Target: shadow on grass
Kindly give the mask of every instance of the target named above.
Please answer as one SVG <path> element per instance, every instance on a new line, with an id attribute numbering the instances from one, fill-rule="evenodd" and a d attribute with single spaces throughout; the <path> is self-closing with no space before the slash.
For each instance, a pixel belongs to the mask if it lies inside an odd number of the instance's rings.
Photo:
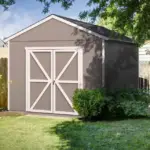
<path id="1" fill-rule="evenodd" d="M 137 117 L 121 117 L 115 118 L 117 117 L 112 118 L 114 117 L 110 118 L 95 118 L 91 119 L 90 122 L 98 122 L 101 121 L 110 122 L 114 121 L 113 122 L 117 121 L 116 122 L 120 121 L 129 120 L 129 119 L 134 120 L 144 119 L 145 120 L 150 120 L 150 117 L 146 116 L 141 116 Z M 85 122 L 89 122 L 89 121 L 88 119 L 80 118 L 78 118 L 79 120 Z"/>
<path id="2" fill-rule="evenodd" d="M 76 121 L 72 120 L 73 121 L 66 121 L 58 124 L 54 127 L 52 129 L 50 128 L 48 132 L 50 134 L 57 134 L 59 136 L 60 140 L 60 145 L 58 145 L 56 149 L 63 150 L 72 150 L 76 149 L 80 150 L 80 149 L 84 150 L 82 149 L 87 149 L 88 141 L 87 142 L 86 137 L 88 137 L 89 132 L 86 131 L 86 127 L 84 122 L 80 121 Z"/>
<path id="3" fill-rule="evenodd" d="M 136 119 L 128 120 L 116 121 L 118 120 L 112 121 L 90 122 L 86 122 L 79 120 L 65 121 L 58 124 L 52 128 L 47 129 L 48 134 L 56 134 L 60 138 L 60 142 L 56 147 L 56 149 L 61 150 L 89 150 L 87 149 L 97 150 L 101 149 L 102 150 L 108 150 L 113 149 L 118 150 L 122 149 L 123 150 L 130 150 L 134 149 L 138 150 L 142 149 L 142 145 L 144 144 L 146 145 L 144 149 L 142 150 L 149 150 L 150 146 L 148 138 L 145 138 L 146 136 L 150 138 L 150 135 L 147 135 L 150 124 L 149 122 L 149 118 L 144 118 L 146 119 Z"/>

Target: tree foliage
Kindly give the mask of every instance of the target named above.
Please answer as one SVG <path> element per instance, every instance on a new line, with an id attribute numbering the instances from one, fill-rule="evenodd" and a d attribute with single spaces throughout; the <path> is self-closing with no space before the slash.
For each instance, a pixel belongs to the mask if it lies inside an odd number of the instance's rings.
<path id="1" fill-rule="evenodd" d="M 0 0 L 0 5 L 5 9 L 3 10 L 7 10 L 9 6 L 13 5 L 14 3 L 15 5 L 15 0 Z"/>
<path id="2" fill-rule="evenodd" d="M 115 23 L 113 20 L 112 23 L 112 28 L 121 33 L 127 36 L 129 32 L 130 34 L 134 40 L 140 44 L 141 44 L 146 40 L 150 39 L 150 0 L 88 0 L 87 5 L 90 8 L 87 10 L 85 10 L 79 14 L 79 15 L 81 19 L 90 18 L 91 21 L 94 22 L 99 18 L 106 20 L 110 18 L 115 18 Z M 61 5 L 64 9 L 68 9 L 72 6 L 75 1 L 76 0 L 35 0 L 44 4 L 44 8 L 43 11 L 45 13 L 49 12 L 49 10 L 52 4 L 60 3 Z M 11 5 L 15 3 L 15 0 L 0 0 L 0 5 L 1 5 L 6 9 Z"/>
<path id="3" fill-rule="evenodd" d="M 96 24 L 100 26 L 106 27 L 108 29 L 119 32 L 120 33 L 122 33 L 120 29 L 115 28 L 116 18 L 114 17 L 115 18 L 109 17 L 105 18 L 104 20 L 104 18 L 100 18 L 98 19 Z M 125 34 L 127 36 L 131 38 L 132 38 L 132 37 L 131 33 L 128 29 Z"/>

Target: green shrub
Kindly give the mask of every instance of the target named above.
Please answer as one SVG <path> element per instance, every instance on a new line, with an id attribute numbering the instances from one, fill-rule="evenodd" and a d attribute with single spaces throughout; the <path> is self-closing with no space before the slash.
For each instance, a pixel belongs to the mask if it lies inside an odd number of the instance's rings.
<path id="1" fill-rule="evenodd" d="M 149 109 L 148 107 L 150 103 L 150 95 L 143 90 L 135 89 L 119 89 L 109 90 L 105 91 L 104 89 L 90 90 L 85 89 L 83 90 L 76 90 L 73 97 L 73 101 L 74 109 L 83 117 L 87 119 L 91 119 L 94 117 L 105 119 L 135 117 L 145 117 L 149 115 Z"/>
<path id="2" fill-rule="evenodd" d="M 116 117 L 114 118 L 123 117 L 141 117 L 148 116 L 149 112 L 148 105 L 149 107 L 150 101 L 150 95 L 143 90 L 135 89 L 117 89 L 115 90 L 107 91 L 107 96 L 111 97 L 111 99 L 109 101 L 105 102 L 107 110 L 108 111 L 104 110 L 104 112 L 107 112 L 107 115 L 110 117 Z M 106 115 L 106 113 L 104 114 Z M 105 116 L 104 117 L 105 119 Z"/>
<path id="3" fill-rule="evenodd" d="M 93 90 L 81 89 L 77 89 L 74 94 L 73 99 L 73 104 L 74 108 L 80 115 L 81 116 L 85 118 L 86 119 L 91 119 L 100 115 L 101 112 L 104 105 L 104 90 L 98 90 L 100 89 Z"/>
<path id="4" fill-rule="evenodd" d="M 148 94 L 144 91 L 143 90 L 131 89 L 128 89 L 120 91 L 120 94 L 118 94 L 117 101 L 118 101 L 117 103 L 117 107 L 123 110 L 123 114 L 122 115 L 126 117 L 137 117 L 148 116 L 148 106 L 150 103 L 150 98 L 149 94 Z"/>

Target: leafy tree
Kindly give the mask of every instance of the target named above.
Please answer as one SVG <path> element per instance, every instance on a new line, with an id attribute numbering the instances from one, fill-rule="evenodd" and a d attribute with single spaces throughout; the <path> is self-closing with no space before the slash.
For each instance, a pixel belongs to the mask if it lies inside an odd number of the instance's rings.
<path id="1" fill-rule="evenodd" d="M 116 18 L 114 17 L 115 18 L 111 17 L 107 17 L 106 19 L 102 18 L 99 18 L 97 22 L 97 25 L 105 27 L 111 30 L 116 31 L 120 33 L 122 33 L 120 29 L 116 28 L 115 29 Z M 131 38 L 132 38 L 132 36 L 129 30 L 127 31 L 126 31 L 125 35 Z"/>
<path id="2" fill-rule="evenodd" d="M 135 41 L 141 44 L 145 41 L 149 39 L 150 39 L 150 0 L 88 0 L 87 5 L 88 7 L 89 5 L 89 10 L 85 10 L 79 14 L 79 15 L 81 19 L 90 18 L 91 22 L 95 22 L 97 18 L 102 18 L 106 20 L 106 19 L 111 18 L 115 18 L 115 22 L 112 23 L 113 27 L 116 31 L 118 31 L 123 34 L 127 35 L 127 33 L 130 33 Z M 69 9 L 73 4 L 75 0 L 35 0 L 44 4 L 44 7 L 43 12 L 46 13 L 48 12 L 51 5 L 52 4 L 61 3 L 62 7 L 65 9 Z M 1 5 L 6 9 L 11 5 L 15 3 L 15 0 L 0 0 L 0 5 Z"/>
<path id="3" fill-rule="evenodd" d="M 105 18 L 101 18 L 97 21 L 97 25 L 99 25 L 107 28 L 111 30 L 113 30 L 114 27 L 113 26 L 114 22 L 115 24 L 115 19 L 108 17 L 110 18 L 104 19 Z"/>
<path id="4" fill-rule="evenodd" d="M 9 8 L 8 7 L 14 4 L 15 4 L 15 0 L 0 0 L 0 4 L 5 10 Z"/>

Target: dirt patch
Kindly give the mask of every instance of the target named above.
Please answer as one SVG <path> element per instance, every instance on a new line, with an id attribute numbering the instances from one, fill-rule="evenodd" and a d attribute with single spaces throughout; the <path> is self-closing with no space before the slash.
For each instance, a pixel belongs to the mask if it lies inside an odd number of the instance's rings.
<path id="1" fill-rule="evenodd" d="M 5 111 L 1 111 L 0 113 L 0 117 L 7 116 L 19 116 L 26 115 L 24 113 L 14 112 Z"/>

